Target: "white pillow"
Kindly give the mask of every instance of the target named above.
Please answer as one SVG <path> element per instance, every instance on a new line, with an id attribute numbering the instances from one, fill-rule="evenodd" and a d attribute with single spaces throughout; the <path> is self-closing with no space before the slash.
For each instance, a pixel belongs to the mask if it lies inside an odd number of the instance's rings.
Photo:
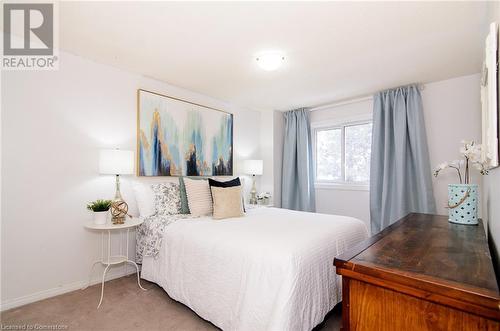
<path id="1" fill-rule="evenodd" d="M 186 195 L 187 195 L 190 214 L 194 216 L 203 216 L 212 214 L 212 200 L 210 188 L 208 180 L 195 180 L 187 178 L 183 178 L 186 190 Z"/>
<path id="2" fill-rule="evenodd" d="M 151 186 L 151 184 L 146 184 L 135 182 L 132 185 L 136 201 L 139 212 L 139 216 L 144 217 L 150 216 L 155 213 L 154 202 L 155 196 Z"/>

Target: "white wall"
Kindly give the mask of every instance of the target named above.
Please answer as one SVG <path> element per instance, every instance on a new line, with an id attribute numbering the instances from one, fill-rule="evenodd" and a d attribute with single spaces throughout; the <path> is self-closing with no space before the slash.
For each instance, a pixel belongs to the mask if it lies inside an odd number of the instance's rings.
<path id="1" fill-rule="evenodd" d="M 274 161 L 273 152 L 274 148 L 273 141 L 273 124 L 274 120 L 272 111 L 261 111 L 260 126 L 260 135 L 261 155 L 263 162 L 263 174 L 259 180 L 259 185 L 257 189 L 258 193 L 263 192 L 270 192 L 272 196 L 271 202 L 274 200 L 274 194 L 273 194 L 274 184 L 273 180 L 274 176 Z"/>
<path id="2" fill-rule="evenodd" d="M 458 152 L 461 139 L 474 139 L 479 142 L 481 138 L 480 75 L 476 74 L 438 82 L 426 84 L 422 94 L 425 122 L 428 141 L 431 166 L 433 169 L 438 163 L 459 158 Z M 316 187 L 316 200 L 317 212 L 333 214 L 338 214 L 356 217 L 368 223 L 369 219 L 369 192 L 361 190 L 352 191 Z M 340 106 L 334 108 L 312 112 L 311 117 L 312 125 L 319 122 L 340 119 L 372 112 L 372 100 Z M 452 172 L 447 172 L 433 181 L 434 192 L 438 209 L 438 214 L 447 214 L 445 207 L 447 199 L 447 184 L 458 182 Z M 475 176 L 474 181 L 481 183 L 481 177 Z"/>
<path id="3" fill-rule="evenodd" d="M 430 160 L 432 168 L 444 161 L 460 159 L 459 150 L 462 140 L 474 140 L 481 143 L 481 114 L 480 91 L 480 73 L 439 82 L 427 84 L 422 94 L 425 121 L 429 148 Z M 434 192 L 438 214 L 447 215 L 447 185 L 453 183 L 459 183 L 456 172 L 448 170 L 433 180 Z M 473 170 L 472 182 L 482 184 L 482 178 Z"/>
<path id="4" fill-rule="evenodd" d="M 99 64 L 61 51 L 59 71 L 15 72 L 2 72 L 2 175 L 1 300 L 3 309 L 77 288 L 86 280 L 91 262 L 99 255 L 99 236 L 83 229 L 83 224 L 92 218 L 85 209 L 86 202 L 99 198 L 111 198 L 114 192 L 113 176 L 98 176 L 98 149 L 103 148 L 118 148 L 136 150 L 136 89 L 141 88 L 234 112 L 234 132 L 235 166 L 237 171 L 243 158 L 260 158 L 260 112 L 243 110 L 207 97 L 132 73 L 122 71 L 110 66 Z M 137 212 L 130 184 L 134 177 L 123 177 L 123 194 L 132 212 Z M 95 278 L 100 274 L 96 269 Z"/>
<path id="5" fill-rule="evenodd" d="M 283 131 L 284 121 L 283 112 L 267 110 L 261 112 L 260 143 L 261 156 L 264 164 L 263 175 L 257 179 L 258 189 L 257 187 L 258 192 L 270 192 L 272 196 L 271 201 L 274 207 L 281 207 L 281 178 L 282 164 L 283 142 Z"/>
<path id="6" fill-rule="evenodd" d="M 282 112 L 278 111 L 273 111 L 273 142 L 274 150 L 273 148 L 274 171 L 274 176 L 273 180 L 274 184 L 274 207 L 281 207 L 281 189 L 282 177 L 281 179 L 282 171 L 283 150 L 284 134 L 284 116 Z"/>

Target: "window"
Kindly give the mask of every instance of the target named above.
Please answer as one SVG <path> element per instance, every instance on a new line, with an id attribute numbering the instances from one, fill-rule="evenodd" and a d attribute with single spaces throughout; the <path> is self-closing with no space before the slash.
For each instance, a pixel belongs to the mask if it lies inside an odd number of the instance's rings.
<path id="1" fill-rule="evenodd" d="M 355 184 L 368 184 L 369 180 L 370 164 L 371 144 L 372 122 L 363 122 L 351 123 L 330 127 L 324 127 L 315 129 L 314 133 L 315 137 L 315 177 L 317 182 L 322 183 Z"/>

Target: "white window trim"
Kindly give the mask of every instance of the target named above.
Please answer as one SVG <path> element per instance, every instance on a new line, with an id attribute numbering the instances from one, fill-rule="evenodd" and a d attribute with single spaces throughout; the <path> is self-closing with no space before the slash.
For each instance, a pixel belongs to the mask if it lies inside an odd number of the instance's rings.
<path id="1" fill-rule="evenodd" d="M 351 117 L 345 117 L 333 120 L 328 120 L 311 123 L 312 143 L 314 177 L 314 181 L 315 189 L 349 190 L 350 191 L 369 191 L 369 182 L 350 182 L 330 180 L 317 180 L 316 177 L 317 162 L 316 153 L 316 135 L 317 131 L 333 129 L 341 129 L 341 153 L 342 157 L 341 164 L 342 178 L 345 178 L 345 133 L 344 131 L 346 126 L 365 124 L 374 122 L 371 114 L 365 114 Z"/>
<path id="2" fill-rule="evenodd" d="M 369 191 L 369 184 L 349 183 L 341 183 L 329 182 L 321 181 L 317 182 L 317 180 L 314 185 L 315 185 L 315 189 L 319 189 L 324 190 L 324 189 L 331 190 L 356 191 Z"/>

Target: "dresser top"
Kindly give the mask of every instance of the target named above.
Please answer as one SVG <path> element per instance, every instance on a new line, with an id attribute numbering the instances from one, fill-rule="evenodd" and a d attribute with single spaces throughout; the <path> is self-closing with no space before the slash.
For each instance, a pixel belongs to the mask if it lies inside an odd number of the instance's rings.
<path id="1" fill-rule="evenodd" d="M 494 307 L 494 302 L 499 302 L 500 298 L 498 288 L 486 237 L 482 222 L 477 226 L 453 224 L 448 221 L 446 216 L 442 216 L 423 214 L 410 214 L 371 238 L 334 260 L 339 273 L 344 274 L 338 269 L 344 269 L 373 277 L 378 277 L 407 286 L 414 286 L 420 288 L 427 286 L 432 287 L 439 293 L 460 300 L 466 295 L 475 302 L 478 297 L 488 299 Z"/>

